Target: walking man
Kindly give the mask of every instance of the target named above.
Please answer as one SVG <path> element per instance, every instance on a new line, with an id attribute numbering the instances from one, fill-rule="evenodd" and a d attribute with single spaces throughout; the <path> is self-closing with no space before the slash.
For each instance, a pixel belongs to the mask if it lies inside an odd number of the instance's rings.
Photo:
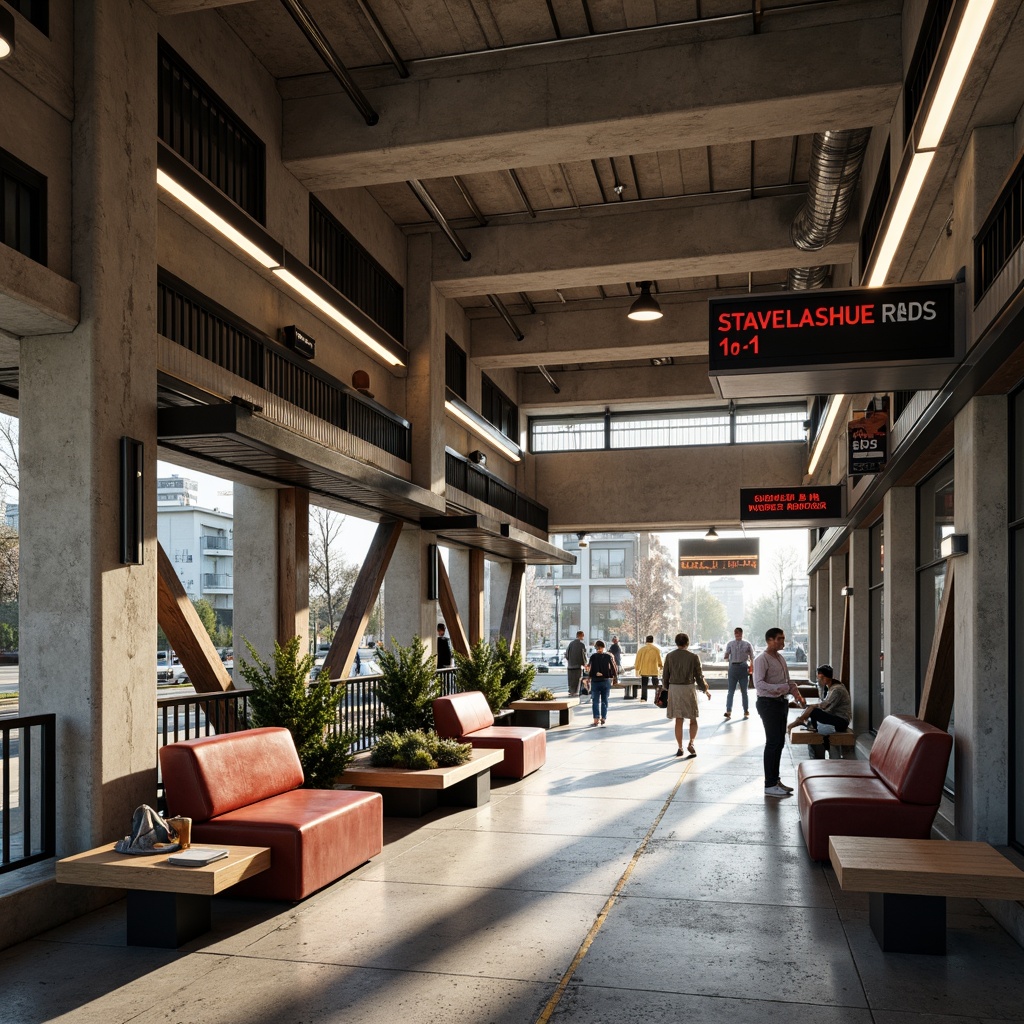
<path id="1" fill-rule="evenodd" d="M 792 794 L 793 788 L 781 782 L 779 771 L 782 753 L 784 748 L 788 715 L 788 695 L 792 694 L 802 708 L 806 708 L 806 703 L 795 683 L 790 680 L 787 665 L 780 652 L 785 645 L 784 631 L 776 626 L 765 631 L 766 650 L 754 660 L 753 679 L 757 696 L 756 708 L 764 727 L 766 741 L 763 758 L 766 796 L 782 798 Z"/>
<path id="2" fill-rule="evenodd" d="M 647 635 L 645 644 L 638 650 L 635 661 L 634 674 L 641 676 L 641 702 L 647 702 L 649 684 L 657 687 L 660 673 L 662 669 L 663 661 L 660 649 L 653 644 L 654 635 Z"/>
<path id="3" fill-rule="evenodd" d="M 731 719 L 735 688 L 739 687 L 743 706 L 744 718 L 749 718 L 749 705 L 747 689 L 748 678 L 753 675 L 754 654 L 752 645 L 743 639 L 743 630 L 738 626 L 734 631 L 734 639 L 727 644 L 725 652 L 725 659 L 728 663 L 728 687 L 726 708 L 724 718 Z"/>
<path id="4" fill-rule="evenodd" d="M 567 666 L 567 675 L 568 691 L 570 696 L 578 696 L 583 669 L 588 660 L 588 654 L 586 646 L 583 640 L 585 633 L 581 630 L 576 633 L 575 639 L 569 643 L 565 652 L 565 658 Z"/>

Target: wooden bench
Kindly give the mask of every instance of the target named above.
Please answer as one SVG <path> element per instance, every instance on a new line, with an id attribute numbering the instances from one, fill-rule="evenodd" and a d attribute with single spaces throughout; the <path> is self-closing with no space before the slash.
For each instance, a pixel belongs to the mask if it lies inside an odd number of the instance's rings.
<path id="1" fill-rule="evenodd" d="M 829 837 L 830 858 L 842 890 L 870 893 L 870 924 L 882 951 L 946 955 L 946 897 L 951 895 L 964 898 L 1024 900 L 1024 872 L 991 846 L 981 842 L 838 836 Z"/>
<path id="2" fill-rule="evenodd" d="M 795 745 L 811 745 L 824 747 L 826 736 L 817 732 L 801 728 L 793 728 L 790 732 L 790 741 Z M 843 757 L 843 748 L 854 748 L 856 744 L 856 735 L 851 731 L 841 733 L 837 732 L 828 734 L 829 749 L 839 749 L 840 757 Z"/>
<path id="3" fill-rule="evenodd" d="M 559 716 L 559 726 L 567 726 L 570 721 L 570 708 L 579 703 L 578 699 L 570 699 L 537 700 L 521 700 L 513 701 L 508 705 L 513 711 L 513 725 L 518 726 L 532 726 L 546 729 L 550 728 L 550 712 L 558 711 Z"/>
<path id="4" fill-rule="evenodd" d="M 115 852 L 112 843 L 61 859 L 56 863 L 55 876 L 57 882 L 128 890 L 126 928 L 128 945 L 175 948 L 209 930 L 211 925 L 211 896 L 268 869 L 271 863 L 271 848 L 204 844 L 193 845 L 194 850 L 209 845 L 228 850 L 227 857 L 199 867 L 176 866 L 168 863 L 169 854 L 128 855 Z"/>
<path id="5" fill-rule="evenodd" d="M 490 769 L 504 759 L 503 750 L 477 748 L 469 761 L 462 765 L 432 769 L 416 770 L 393 767 L 375 767 L 370 762 L 370 751 L 357 755 L 346 771 L 339 777 L 338 782 L 348 784 L 358 789 L 378 792 L 382 794 L 385 816 L 417 817 L 437 808 L 439 803 L 450 806 L 480 807 L 490 801 Z"/>

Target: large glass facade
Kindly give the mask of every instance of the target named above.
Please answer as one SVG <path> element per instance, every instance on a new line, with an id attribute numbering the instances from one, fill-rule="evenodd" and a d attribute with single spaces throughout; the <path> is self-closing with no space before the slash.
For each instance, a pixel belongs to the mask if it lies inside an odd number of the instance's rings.
<path id="1" fill-rule="evenodd" d="M 591 634 L 594 639 L 600 638 L 607 642 L 612 634 L 622 629 L 623 617 L 621 606 L 630 595 L 626 587 L 590 587 L 590 616 Z"/>

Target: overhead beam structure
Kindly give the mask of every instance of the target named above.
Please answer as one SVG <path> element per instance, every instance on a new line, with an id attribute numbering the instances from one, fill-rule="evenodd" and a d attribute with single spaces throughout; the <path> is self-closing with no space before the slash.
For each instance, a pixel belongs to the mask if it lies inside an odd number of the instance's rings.
<path id="1" fill-rule="evenodd" d="M 689 200 L 669 200 L 644 206 L 624 204 L 557 216 L 541 221 L 499 224 L 463 230 L 462 237 L 473 257 L 464 262 L 440 234 L 434 236 L 431 280 L 443 295 L 456 298 L 556 288 L 593 287 L 595 283 L 684 278 L 783 270 L 793 267 L 851 263 L 860 241 L 856 224 L 849 222 L 834 243 L 812 253 L 796 249 L 791 238 L 791 225 L 804 200 L 796 195 L 708 202 L 696 206 Z"/>
<path id="2" fill-rule="evenodd" d="M 902 83 L 900 4 L 893 0 L 871 0 L 773 16 L 768 31 L 751 35 L 749 18 L 695 23 L 605 34 L 411 63 L 411 78 L 397 81 L 391 68 L 359 73 L 355 76 L 381 121 L 371 129 L 341 96 L 333 79 L 319 75 L 289 83 L 285 90 L 283 152 L 286 165 L 309 189 L 321 190 L 551 164 L 636 152 L 637 138 L 652 152 L 813 133 L 824 124 L 835 130 L 887 123 Z"/>

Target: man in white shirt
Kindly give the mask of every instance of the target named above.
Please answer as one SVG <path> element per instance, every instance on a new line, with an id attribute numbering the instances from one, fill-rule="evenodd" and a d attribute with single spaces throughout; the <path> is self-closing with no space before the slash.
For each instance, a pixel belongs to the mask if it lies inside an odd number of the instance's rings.
<path id="1" fill-rule="evenodd" d="M 739 687 L 743 706 L 744 718 L 749 718 L 749 708 L 747 688 L 748 677 L 753 674 L 754 653 L 752 645 L 743 639 L 743 629 L 738 627 L 734 631 L 734 639 L 727 644 L 724 657 L 728 664 L 728 686 L 726 710 L 724 717 L 728 720 L 731 716 L 735 688 Z"/>
<path id="2" fill-rule="evenodd" d="M 800 706 L 806 708 L 806 703 L 797 686 L 790 680 L 787 665 L 780 652 L 785 645 L 786 640 L 783 629 L 774 626 L 765 632 L 766 650 L 754 660 L 753 676 L 756 695 L 756 708 L 764 726 L 766 741 L 763 759 L 766 796 L 781 798 L 792 794 L 793 788 L 781 782 L 779 771 L 782 753 L 785 745 L 790 693 Z"/>

